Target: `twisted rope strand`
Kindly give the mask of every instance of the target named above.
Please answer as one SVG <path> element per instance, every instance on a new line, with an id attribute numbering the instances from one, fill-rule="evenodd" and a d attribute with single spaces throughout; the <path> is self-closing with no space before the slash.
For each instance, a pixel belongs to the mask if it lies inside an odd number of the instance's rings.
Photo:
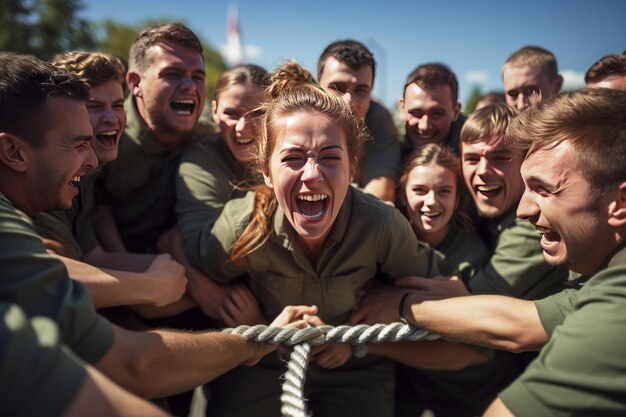
<path id="1" fill-rule="evenodd" d="M 284 377 L 281 412 L 284 417 L 310 417 L 306 409 L 306 400 L 303 392 L 304 384 L 312 346 L 329 343 L 359 345 L 366 343 L 398 342 L 405 340 L 411 341 L 436 340 L 439 336 L 405 323 L 395 322 L 390 324 L 359 325 L 353 326 L 344 325 L 335 327 L 327 325 L 302 329 L 288 329 L 269 327 L 264 325 L 246 326 L 240 326 L 236 328 L 223 329 L 222 332 L 241 335 L 248 341 L 269 344 L 280 344 L 288 346 L 294 346 Z"/>

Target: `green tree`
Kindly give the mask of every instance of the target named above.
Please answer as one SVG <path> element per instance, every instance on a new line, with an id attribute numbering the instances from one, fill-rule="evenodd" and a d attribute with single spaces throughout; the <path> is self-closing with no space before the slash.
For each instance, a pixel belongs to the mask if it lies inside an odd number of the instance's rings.
<path id="1" fill-rule="evenodd" d="M 469 114 L 473 113 L 476 108 L 478 102 L 482 96 L 481 88 L 477 85 L 473 85 L 472 89 L 468 98 L 467 99 L 463 109 L 464 113 Z"/>
<path id="2" fill-rule="evenodd" d="M 90 24 L 78 16 L 83 7 L 80 0 L 2 0 L 0 7 L 0 49 L 23 53 L 33 54 L 43 59 L 49 59 L 55 54 L 72 49 L 92 49 L 95 45 Z"/>

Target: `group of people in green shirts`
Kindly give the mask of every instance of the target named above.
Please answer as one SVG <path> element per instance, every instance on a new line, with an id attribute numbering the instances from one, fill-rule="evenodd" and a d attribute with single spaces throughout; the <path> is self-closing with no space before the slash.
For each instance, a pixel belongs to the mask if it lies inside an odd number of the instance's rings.
<path id="1" fill-rule="evenodd" d="M 438 416 L 617 415 L 626 411 L 625 327 L 626 131 L 625 54 L 605 56 L 587 71 L 589 88 L 558 95 L 562 83 L 553 54 L 539 47 L 524 47 L 514 53 L 502 67 L 506 103 L 487 104 L 467 117 L 461 113 L 456 75 L 442 63 L 422 64 L 409 75 L 399 105 L 407 134 L 401 143 L 388 110 L 370 98 L 376 67 L 372 53 L 358 41 L 346 40 L 329 44 L 319 59 L 317 78 L 293 61 L 281 65 L 271 73 L 252 64 L 236 66 L 220 75 L 212 102 L 207 104 L 201 41 L 183 24 L 171 23 L 143 29 L 131 47 L 127 69 L 118 58 L 99 52 L 67 52 L 47 64 L 33 57 L 0 53 L 0 264 L 2 271 L 0 294 L 3 402 L 10 415 L 183 415 L 189 412 L 188 396 L 172 396 L 206 383 L 207 416 L 275 416 L 280 410 L 280 384 L 285 365 L 272 347 L 208 329 L 255 324 L 296 327 L 404 321 L 443 336 L 436 341 L 372 344 L 357 346 L 326 344 L 313 348 L 305 392 L 313 415 L 418 416 L 428 408 Z M 204 106 L 210 107 L 212 123 L 200 118 Z"/>

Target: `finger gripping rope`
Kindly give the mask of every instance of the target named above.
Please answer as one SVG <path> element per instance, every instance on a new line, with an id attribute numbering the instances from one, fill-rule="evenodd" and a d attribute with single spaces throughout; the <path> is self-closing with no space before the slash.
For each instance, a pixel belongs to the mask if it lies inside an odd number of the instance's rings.
<path id="1" fill-rule="evenodd" d="M 306 400 L 303 393 L 303 389 L 310 356 L 311 346 L 329 343 L 357 345 L 367 343 L 373 343 L 432 340 L 438 339 L 439 336 L 413 326 L 399 322 L 388 324 L 360 325 L 352 326 L 344 325 L 335 327 L 327 325 L 302 329 L 288 329 L 269 327 L 264 325 L 246 326 L 240 326 L 236 328 L 223 329 L 222 332 L 241 335 L 248 341 L 269 344 L 280 344 L 294 347 L 287 366 L 287 371 L 284 376 L 281 413 L 286 417 L 310 417 L 306 410 Z"/>

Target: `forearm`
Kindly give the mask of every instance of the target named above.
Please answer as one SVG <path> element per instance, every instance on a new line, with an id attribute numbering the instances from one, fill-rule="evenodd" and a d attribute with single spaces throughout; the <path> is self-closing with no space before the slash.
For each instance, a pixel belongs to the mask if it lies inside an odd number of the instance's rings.
<path id="1" fill-rule="evenodd" d="M 414 342 L 384 343 L 380 344 L 368 344 L 368 349 L 369 353 L 385 357 L 409 366 L 422 369 L 441 370 L 461 370 L 469 366 L 486 362 L 487 358 L 471 347 L 445 340 L 434 340 L 436 341 Z"/>
<path id="2" fill-rule="evenodd" d="M 147 270 L 155 258 L 155 255 L 151 254 L 146 254 L 123 252 L 105 252 L 102 247 L 98 246 L 93 250 L 83 257 L 83 260 L 89 264 L 104 268 L 136 272 L 143 272 Z"/>
<path id="3" fill-rule="evenodd" d="M 409 297 L 408 302 L 410 312 L 407 316 L 408 321 L 417 326 L 452 340 L 517 352 L 522 351 L 539 350 L 548 340 L 533 302 L 502 296 L 478 295 L 411 304 L 411 300 L 416 296 Z"/>
<path id="4" fill-rule="evenodd" d="M 179 301 L 163 306 L 159 307 L 151 305 L 135 305 L 131 306 L 131 309 L 147 319 L 151 319 L 165 317 L 169 317 L 180 314 L 198 305 L 189 295 L 184 295 Z"/>
<path id="5" fill-rule="evenodd" d="M 87 375 L 78 393 L 64 414 L 64 417 L 79 417 L 87 415 L 94 417 L 107 417 L 111 416 L 128 417 L 166 417 L 171 415 L 145 400 L 134 395 L 120 387 L 100 373 L 99 371 L 91 366 L 86 366 Z"/>
<path id="6" fill-rule="evenodd" d="M 113 349 L 95 366 L 123 387 L 145 398 L 158 398 L 188 390 L 207 382 L 250 359 L 267 353 L 275 349 L 275 346 L 247 342 L 240 336 L 216 332 L 198 333 L 193 334 L 166 330 L 157 330 L 146 332 L 133 332 L 116 327 L 116 339 Z"/>
<path id="7" fill-rule="evenodd" d="M 377 197 L 381 200 L 394 203 L 395 197 L 395 184 L 393 180 L 389 178 L 385 177 L 378 177 L 369 181 L 363 189 L 365 193 L 371 194 Z"/>

